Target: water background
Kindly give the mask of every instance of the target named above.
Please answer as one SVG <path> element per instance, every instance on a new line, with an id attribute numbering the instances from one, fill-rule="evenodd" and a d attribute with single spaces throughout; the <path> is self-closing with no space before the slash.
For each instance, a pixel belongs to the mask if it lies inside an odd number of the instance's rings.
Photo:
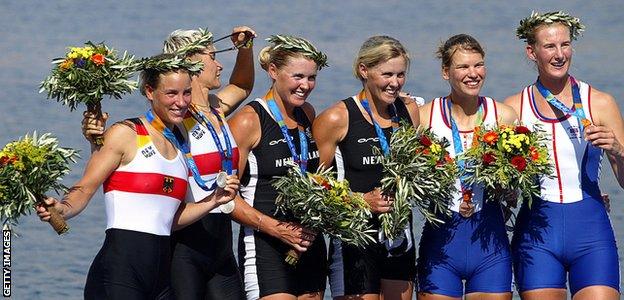
<path id="1" fill-rule="evenodd" d="M 242 24 L 253 26 L 260 38 L 256 41 L 256 53 L 270 34 L 280 33 L 300 35 L 309 39 L 329 56 L 330 67 L 319 72 L 316 88 L 309 99 L 319 112 L 336 101 L 359 92 L 360 84 L 351 74 L 351 64 L 359 46 L 369 36 L 383 34 L 398 38 L 409 50 L 413 61 L 404 90 L 428 99 L 448 93 L 448 84 L 441 79 L 439 63 L 433 55 L 439 42 L 456 33 L 470 33 L 485 46 L 488 75 L 483 94 L 501 100 L 535 80 L 536 74 L 531 63 L 525 59 L 524 44 L 515 38 L 514 32 L 519 20 L 534 10 L 545 11 L 562 9 L 580 17 L 587 28 L 580 40 L 574 43 L 575 51 L 571 74 L 616 97 L 621 108 L 624 98 L 622 48 L 624 44 L 624 22 L 621 17 L 622 0 L 590 1 L 567 0 L 553 1 L 361 1 L 352 0 L 332 1 L 199 1 L 158 2 L 154 1 L 0 1 L 0 145 L 4 144 L 30 131 L 52 132 L 58 136 L 63 146 L 82 149 L 83 157 L 66 178 L 66 184 L 73 184 L 81 174 L 90 149 L 80 133 L 81 111 L 73 112 L 38 93 L 39 82 L 49 73 L 51 60 L 64 54 L 67 46 L 80 46 L 85 40 L 104 41 L 112 47 L 130 51 L 140 57 L 158 53 L 165 37 L 174 29 L 206 27 L 218 37 L 230 33 L 234 26 Z M 69 234 L 58 237 L 47 224 L 40 223 L 35 216 L 24 217 L 17 229 L 22 237 L 12 239 L 12 298 L 17 299 L 81 299 L 87 271 L 104 238 L 105 216 L 101 190 L 95 196 L 85 211 L 69 222 L 72 228 Z M 616 232 L 621 258 L 624 239 L 624 207 L 620 190 L 607 163 L 603 173 L 602 189 L 611 195 L 612 207 L 611 218 Z M 104 107 L 114 121 L 142 114 L 148 105 L 137 92 L 120 100 L 105 100 Z M 256 65 L 256 84 L 251 97 L 262 96 L 271 83 L 265 73 Z M 225 66 L 221 81 L 227 82 L 235 56 L 232 51 L 216 56 Z M 418 239 L 421 225 L 416 224 Z"/>

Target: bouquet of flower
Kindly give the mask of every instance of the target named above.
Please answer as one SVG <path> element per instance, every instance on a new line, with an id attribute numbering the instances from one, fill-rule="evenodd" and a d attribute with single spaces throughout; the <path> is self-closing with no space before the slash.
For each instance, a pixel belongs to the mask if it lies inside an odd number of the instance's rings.
<path id="1" fill-rule="evenodd" d="M 479 183 L 484 185 L 489 191 L 520 190 L 520 196 L 530 201 L 532 195 L 539 195 L 539 176 L 551 176 L 554 170 L 554 166 L 549 158 L 546 143 L 548 139 L 539 125 L 535 125 L 532 130 L 522 125 L 514 125 L 508 126 L 502 125 L 498 127 L 476 127 L 473 139 L 473 145 L 461 157 L 466 160 L 464 172 L 467 177 L 467 184 Z M 490 192 L 487 200 L 503 201 L 508 199 L 497 199 L 495 193 Z"/>
<path id="2" fill-rule="evenodd" d="M 455 189 L 455 183 L 457 172 L 456 164 L 446 149 L 449 145 L 448 140 L 437 138 L 429 128 L 422 128 L 415 129 L 410 123 L 402 123 L 398 130 L 393 133 L 390 143 L 390 150 L 389 155 L 384 156 L 379 149 L 375 149 L 377 153 L 382 156 L 383 174 L 381 185 L 383 193 L 394 196 L 393 209 L 387 213 L 380 214 L 381 228 L 386 238 L 393 239 L 399 235 L 408 223 L 412 207 L 416 207 L 420 211 L 427 221 L 434 223 L 442 223 L 443 221 L 436 217 L 440 213 L 450 216 L 449 202 Z"/>
<path id="3" fill-rule="evenodd" d="M 339 181 L 335 179 L 331 168 L 325 170 L 321 168 L 315 173 L 301 174 L 298 166 L 293 166 L 286 175 L 276 180 L 273 185 L 279 192 L 276 202 L 278 211 L 286 214 L 295 218 L 303 225 L 319 233 L 324 233 L 339 239 L 347 243 L 361 247 L 365 246 L 375 241 L 372 235 L 374 231 L 369 223 L 371 216 L 368 203 L 362 197 L 360 193 L 350 192 L 348 181 Z M 288 254 L 286 261 L 292 264 L 296 264 L 297 256 L 292 249 Z"/>
<path id="4" fill-rule="evenodd" d="M 129 93 L 137 87 L 137 82 L 129 79 L 137 69 L 137 63 L 132 55 L 125 52 L 119 58 L 117 52 L 102 43 L 96 44 L 89 41 L 82 47 L 70 47 L 65 57 L 57 58 L 52 61 L 54 66 L 50 75 L 41 83 L 40 92 L 47 91 L 47 99 L 55 99 L 64 105 L 69 106 L 71 111 L 75 110 L 79 103 L 85 103 L 88 111 L 101 115 L 101 101 L 105 94 L 120 100 L 123 94 Z M 97 139 L 96 143 L 101 144 L 101 139 Z"/>
<path id="5" fill-rule="evenodd" d="M 27 135 L 17 141 L 7 144 L 0 152 L 0 219 L 6 224 L 16 224 L 19 217 L 28 214 L 34 209 L 34 205 L 43 200 L 43 195 L 50 190 L 60 192 L 68 190 L 60 181 L 62 177 L 70 171 L 68 162 L 74 162 L 78 152 L 69 148 L 62 148 L 58 146 L 58 141 L 48 133 L 38 136 L 35 131 L 31 136 Z M 52 217 L 50 222 L 59 235 L 65 232 L 69 229 L 64 220 L 53 208 L 49 207 Z"/>

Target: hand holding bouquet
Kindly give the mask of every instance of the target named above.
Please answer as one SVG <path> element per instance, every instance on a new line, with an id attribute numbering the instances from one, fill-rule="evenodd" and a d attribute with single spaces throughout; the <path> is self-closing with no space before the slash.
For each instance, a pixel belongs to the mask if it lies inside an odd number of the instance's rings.
<path id="1" fill-rule="evenodd" d="M 68 190 L 60 181 L 65 174 L 69 173 L 69 162 L 74 162 L 78 152 L 69 148 L 62 148 L 58 146 L 58 141 L 48 133 L 38 136 L 35 131 L 31 136 L 27 135 L 19 140 L 8 144 L 0 151 L 0 217 L 4 223 L 16 224 L 19 217 L 30 213 L 36 204 L 43 201 L 43 195 L 50 190 L 62 192 Z M 59 235 L 65 232 L 69 229 L 63 218 L 55 210 L 51 210 L 52 216 L 50 222 Z"/>
<path id="2" fill-rule="evenodd" d="M 54 99 L 69 107 L 71 111 L 75 110 L 79 103 L 85 103 L 88 111 L 93 113 L 97 116 L 101 116 L 101 101 L 105 94 L 120 100 L 123 94 L 129 93 L 138 86 L 136 81 L 129 80 L 138 67 L 134 57 L 125 52 L 119 58 L 115 50 L 101 43 L 97 44 L 88 41 L 84 47 L 71 47 L 65 57 L 57 58 L 52 61 L 54 66 L 50 75 L 41 83 L 40 92 L 47 91 L 47 99 Z M 101 136 L 96 142 L 101 145 Z"/>
<path id="3" fill-rule="evenodd" d="M 465 152 L 461 157 L 466 160 L 465 173 L 469 184 L 475 183 L 482 184 L 490 191 L 488 200 L 504 201 L 508 199 L 499 199 L 494 191 L 509 190 L 520 190 L 520 196 L 525 199 L 531 200 L 532 195 L 539 195 L 540 190 L 538 176 L 551 176 L 554 167 L 548 156 L 548 150 L 546 144 L 548 139 L 539 125 L 535 125 L 532 130 L 522 125 L 501 126 L 492 128 L 477 127 L 474 134 L 472 147 Z"/>
<path id="4" fill-rule="evenodd" d="M 350 192 L 348 181 L 339 181 L 335 179 L 330 169 L 325 170 L 321 168 L 315 173 L 307 172 L 304 176 L 300 172 L 299 167 L 295 165 L 289 171 L 287 175 L 276 180 L 272 185 L 278 190 L 279 194 L 276 200 L 278 212 L 282 212 L 297 219 L 299 223 L 317 232 L 324 233 L 356 246 L 363 247 L 375 241 L 372 235 L 374 231 L 369 223 L 371 216 L 368 205 L 359 193 Z M 297 255 L 293 249 L 288 254 L 286 261 L 296 265 Z"/>
<path id="5" fill-rule="evenodd" d="M 381 225 L 384 235 L 391 240 L 403 231 L 408 222 L 412 207 L 416 207 L 429 222 L 443 222 L 435 216 L 439 213 L 450 214 L 448 205 L 454 191 L 457 171 L 456 165 L 445 148 L 450 144 L 446 139 L 439 140 L 430 129 L 419 128 L 415 129 L 411 124 L 402 123 L 398 130 L 393 133 L 390 143 L 390 150 L 389 155 L 383 157 L 381 162 L 383 166 L 383 177 L 381 181 L 381 190 L 388 195 L 394 195 L 395 198 L 391 212 L 380 214 Z M 377 150 L 381 156 L 381 151 Z"/>

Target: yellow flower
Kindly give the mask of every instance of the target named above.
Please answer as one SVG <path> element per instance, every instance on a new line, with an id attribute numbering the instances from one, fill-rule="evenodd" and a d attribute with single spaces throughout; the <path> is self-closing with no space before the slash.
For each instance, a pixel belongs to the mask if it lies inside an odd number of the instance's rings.
<path id="1" fill-rule="evenodd" d="M 431 143 L 433 144 L 429 147 L 432 154 L 434 155 L 438 155 L 442 151 L 442 147 L 440 145 L 436 143 Z"/>

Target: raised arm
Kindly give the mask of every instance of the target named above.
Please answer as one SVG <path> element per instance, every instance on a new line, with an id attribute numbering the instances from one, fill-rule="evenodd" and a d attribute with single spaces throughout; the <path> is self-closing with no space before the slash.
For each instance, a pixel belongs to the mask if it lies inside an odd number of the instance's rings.
<path id="1" fill-rule="evenodd" d="M 234 111 L 250 94 L 254 85 L 254 67 L 252 42 L 249 46 L 244 46 L 238 49 L 236 61 L 228 85 L 215 94 L 210 101 L 218 101 L 219 105 L 225 114 L 228 115 Z M 250 35 L 256 37 L 255 31 L 247 26 L 240 26 L 233 29 L 232 33 L 241 33 L 232 37 L 232 42 L 236 45 L 245 42 Z"/>

